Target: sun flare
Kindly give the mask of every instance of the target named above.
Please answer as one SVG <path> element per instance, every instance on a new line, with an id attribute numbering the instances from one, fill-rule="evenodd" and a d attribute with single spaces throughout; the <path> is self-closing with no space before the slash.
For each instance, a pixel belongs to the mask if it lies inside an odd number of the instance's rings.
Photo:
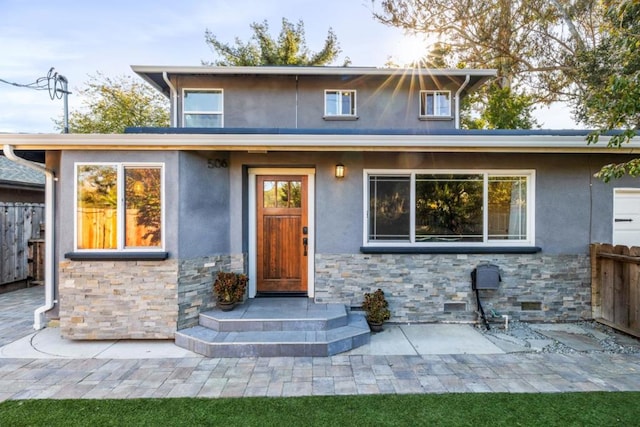
<path id="1" fill-rule="evenodd" d="M 406 34 L 397 44 L 396 49 L 392 58 L 402 67 L 408 67 L 419 62 L 423 59 L 427 57 L 433 46 L 438 40 L 437 37 L 420 34 Z"/>

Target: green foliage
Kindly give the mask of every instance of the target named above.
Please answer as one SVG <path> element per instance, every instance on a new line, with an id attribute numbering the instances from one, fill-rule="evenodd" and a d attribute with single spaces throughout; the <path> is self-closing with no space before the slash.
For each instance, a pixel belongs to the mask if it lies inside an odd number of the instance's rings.
<path id="1" fill-rule="evenodd" d="M 372 293 L 365 293 L 362 308 L 366 313 L 367 320 L 371 323 L 382 323 L 390 318 L 390 311 L 388 308 L 388 303 L 385 297 L 384 292 L 380 289 L 378 289 Z"/>
<path id="2" fill-rule="evenodd" d="M 373 16 L 381 22 L 415 33 L 423 33 L 437 38 L 442 46 L 437 48 L 445 55 L 445 63 L 460 64 L 467 68 L 494 68 L 498 70 L 498 85 L 502 88 L 518 88 L 517 92 L 529 95 L 533 103 L 547 103 L 572 97 L 575 81 L 572 73 L 574 56 L 579 49 L 594 44 L 593 34 L 602 21 L 598 2 L 581 0 L 486 0 L 482 1 L 464 0 L 372 0 L 373 4 L 379 6 Z"/>
<path id="3" fill-rule="evenodd" d="M 242 42 L 239 38 L 235 38 L 234 45 L 221 42 L 208 28 L 205 33 L 205 40 L 218 58 L 212 62 L 203 61 L 203 65 L 228 66 L 290 65 L 307 66 L 320 66 L 332 63 L 341 51 L 335 34 L 330 27 L 322 49 L 316 53 L 310 52 L 306 45 L 304 25 L 301 21 L 294 25 L 285 18 L 282 18 L 282 28 L 276 40 L 269 34 L 269 26 L 266 20 L 261 23 L 253 22 L 250 27 L 254 33 L 248 42 Z M 344 65 L 348 65 L 348 59 Z"/>
<path id="4" fill-rule="evenodd" d="M 90 80 L 85 83 L 86 87 L 77 92 L 83 99 L 83 110 L 70 111 L 69 124 L 69 133 L 96 133 L 100 134 L 113 133 L 123 133 L 126 127 L 169 127 L 169 117 L 168 100 L 161 94 L 143 82 L 135 81 L 132 76 L 123 76 L 110 78 L 99 73 L 95 76 L 90 76 Z M 59 130 L 63 130 L 64 125 L 62 120 L 56 120 L 55 125 Z"/>
<path id="5" fill-rule="evenodd" d="M 107 400 L 103 399 L 67 400 L 36 399 L 32 400 L 8 400 L 0 403 L 0 426 L 49 426 L 53 427 L 98 426 L 198 426 L 213 425 L 236 426 L 411 426 L 419 425 L 430 426 L 626 426 L 637 425 L 640 418 L 640 407 L 637 403 L 640 392 L 582 392 L 578 393 L 456 393 L 434 394 L 386 394 L 343 396 L 311 396 L 284 398 L 258 397 L 202 399 L 192 398 Z"/>
<path id="6" fill-rule="evenodd" d="M 425 235 L 448 235 L 452 236 L 469 235 L 475 235 L 482 231 L 482 200 L 483 194 L 481 177 L 460 175 L 422 175 L 417 178 L 416 189 L 416 234 Z"/>
<path id="7" fill-rule="evenodd" d="M 462 116 L 462 127 L 469 129 L 530 129 L 539 127 L 537 120 L 533 117 L 534 101 L 532 96 L 525 94 L 517 94 L 508 87 L 502 88 L 495 83 L 465 98 L 461 110 Z M 479 116 L 471 117 L 472 111 L 480 111 Z"/>
<path id="8" fill-rule="evenodd" d="M 596 143 L 602 134 L 618 129 L 623 130 L 612 135 L 608 143 L 610 147 L 620 147 L 636 136 L 640 123 L 640 2 L 634 0 L 614 1 L 604 1 L 604 16 L 606 23 L 601 32 L 598 45 L 592 49 L 584 49 L 577 57 L 577 74 L 582 82 L 582 97 L 576 107 L 576 115 L 583 123 L 600 129 L 588 136 L 588 143 Z M 640 176 L 640 165 L 637 159 L 627 163 L 606 166 L 596 175 L 606 182 L 627 174 L 634 177 Z"/>
<path id="9" fill-rule="evenodd" d="M 246 275 L 232 272 L 218 272 L 213 288 L 219 302 L 227 302 L 234 303 L 242 301 L 244 299 L 246 287 L 248 282 L 248 279 Z"/>

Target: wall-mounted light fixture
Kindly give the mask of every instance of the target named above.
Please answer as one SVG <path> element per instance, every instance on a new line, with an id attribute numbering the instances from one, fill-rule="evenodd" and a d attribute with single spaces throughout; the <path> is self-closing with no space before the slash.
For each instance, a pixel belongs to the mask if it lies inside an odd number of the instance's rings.
<path id="1" fill-rule="evenodd" d="M 345 174 L 345 167 L 343 164 L 339 163 L 335 165 L 335 177 L 338 178 L 344 178 Z"/>

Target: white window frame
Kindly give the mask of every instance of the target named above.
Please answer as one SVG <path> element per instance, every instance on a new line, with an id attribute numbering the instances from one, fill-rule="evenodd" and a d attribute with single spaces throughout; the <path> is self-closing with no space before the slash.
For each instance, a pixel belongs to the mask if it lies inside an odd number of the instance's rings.
<path id="1" fill-rule="evenodd" d="M 357 91 L 350 89 L 324 89 L 324 117 L 357 117 Z M 328 114 L 327 109 L 327 95 L 330 93 L 336 93 L 341 96 L 346 93 L 352 94 L 352 108 L 353 112 L 348 114 L 341 113 L 337 114 Z"/>
<path id="2" fill-rule="evenodd" d="M 363 169 L 363 247 L 483 247 L 535 246 L 535 170 L 503 170 L 485 169 L 481 170 L 465 169 L 421 169 L 417 170 L 395 169 Z M 426 174 L 441 175 L 483 175 L 483 237 L 482 242 L 416 242 L 416 227 L 415 223 L 416 217 L 415 207 L 416 187 L 416 176 Z M 370 204 L 369 195 L 369 176 L 405 176 L 410 178 L 410 220 L 409 241 L 395 241 L 391 240 L 379 241 L 370 241 L 368 237 L 369 231 Z M 527 177 L 526 239 L 499 239 L 489 240 L 488 235 L 488 178 L 497 176 L 512 176 Z"/>
<path id="3" fill-rule="evenodd" d="M 87 253 L 104 252 L 164 252 L 166 241 L 165 212 L 166 208 L 165 193 L 165 167 L 164 163 L 150 162 L 151 163 L 129 162 L 74 162 L 74 251 L 79 252 Z M 78 249 L 78 171 L 79 166 L 116 166 L 117 204 L 116 203 L 117 216 L 117 248 L 113 249 L 104 248 L 88 249 Z M 123 184 L 125 181 L 125 168 L 159 168 L 161 176 L 161 244 L 157 247 L 126 247 L 125 244 L 125 199 L 125 193 Z"/>
<path id="4" fill-rule="evenodd" d="M 424 118 L 450 118 L 452 115 L 452 104 L 451 91 L 443 90 L 421 90 L 419 94 L 419 117 Z M 448 112 L 445 114 L 438 114 L 439 109 L 436 104 L 437 104 L 438 94 L 446 94 L 448 99 Z M 428 109 L 426 104 L 427 94 L 433 94 L 433 108 L 434 114 L 427 114 Z M 422 105 L 424 101 L 425 105 Z"/>
<path id="5" fill-rule="evenodd" d="M 221 88 L 182 88 L 182 116 L 181 114 L 182 121 L 182 128 L 187 127 L 185 117 L 186 114 L 195 115 L 218 115 L 221 117 L 220 124 L 220 128 L 224 128 L 224 90 Z M 221 97 L 221 110 L 217 111 L 199 110 L 186 110 L 185 105 L 186 94 L 190 92 L 204 92 L 219 93 Z"/>

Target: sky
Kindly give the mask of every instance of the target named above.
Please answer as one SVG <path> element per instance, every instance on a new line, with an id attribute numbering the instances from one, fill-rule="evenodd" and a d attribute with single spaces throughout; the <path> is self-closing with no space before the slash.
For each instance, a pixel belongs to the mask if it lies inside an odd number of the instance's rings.
<path id="1" fill-rule="evenodd" d="M 52 67 L 69 81 L 69 110 L 82 109 L 82 100 L 77 91 L 99 72 L 108 77 L 132 75 L 131 65 L 195 66 L 214 59 L 214 54 L 205 42 L 204 35 L 207 28 L 222 41 L 231 43 L 237 37 L 246 42 L 252 34 L 249 24 L 267 20 L 274 38 L 280 32 L 282 17 L 294 23 L 303 20 L 305 29 L 307 46 L 313 52 L 320 50 L 330 28 L 334 29 L 342 51 L 335 65 L 340 65 L 348 55 L 353 66 L 383 66 L 390 57 L 398 63 L 409 63 L 425 43 L 419 38 L 407 36 L 402 30 L 379 23 L 372 18 L 372 0 L 108 0 L 0 0 L 0 79 L 19 84 L 29 84 L 46 75 Z M 64 109 L 62 99 L 51 100 L 48 91 L 37 91 L 0 82 L 0 132 L 23 133 L 57 133 L 53 120 L 62 118 Z M 559 105 L 539 110 L 536 115 L 544 129 L 567 129 L 576 127 L 567 108 Z"/>

